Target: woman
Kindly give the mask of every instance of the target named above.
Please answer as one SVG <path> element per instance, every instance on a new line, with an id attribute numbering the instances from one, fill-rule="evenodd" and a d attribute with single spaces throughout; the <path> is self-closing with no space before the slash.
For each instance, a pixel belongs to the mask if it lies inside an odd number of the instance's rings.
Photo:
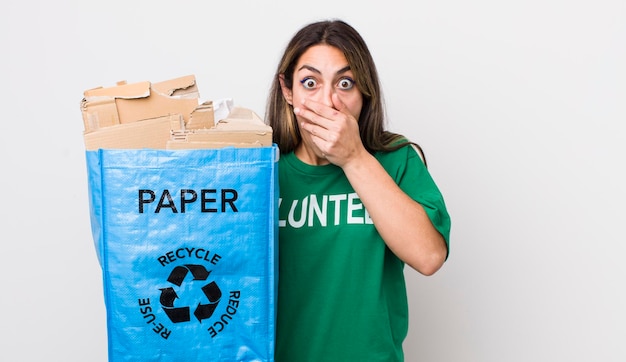
<path id="1" fill-rule="evenodd" d="M 382 96 L 376 69 L 371 55 L 360 34 L 343 20 L 314 22 L 299 30 L 288 44 L 279 64 L 268 101 L 266 119 L 273 128 L 273 139 L 281 151 L 279 166 L 280 201 L 279 206 L 279 279 L 276 352 L 276 362 L 333 361 L 403 361 L 402 343 L 408 331 L 408 307 L 403 268 L 406 263 L 423 275 L 433 275 L 447 259 L 450 221 L 442 196 L 427 170 L 419 148 L 401 136 L 385 130 Z"/>

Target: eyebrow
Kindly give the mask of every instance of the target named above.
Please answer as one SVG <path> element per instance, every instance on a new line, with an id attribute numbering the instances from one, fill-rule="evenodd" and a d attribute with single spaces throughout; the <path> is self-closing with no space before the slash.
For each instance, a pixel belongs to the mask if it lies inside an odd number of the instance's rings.
<path id="1" fill-rule="evenodd" d="M 314 67 L 307 65 L 303 65 L 297 70 L 299 71 L 303 69 L 306 69 L 318 74 L 321 74 L 321 71 L 320 71 Z M 350 66 L 348 65 L 343 68 L 342 68 L 335 73 L 337 75 L 342 74 L 349 70 L 350 70 Z"/>

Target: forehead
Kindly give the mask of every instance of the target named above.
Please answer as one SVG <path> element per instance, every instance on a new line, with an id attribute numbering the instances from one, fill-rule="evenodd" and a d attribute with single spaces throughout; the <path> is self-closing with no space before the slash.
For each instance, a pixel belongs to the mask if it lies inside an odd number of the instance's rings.
<path id="1" fill-rule="evenodd" d="M 308 67 L 311 67 L 316 69 L 323 73 L 326 72 L 331 72 L 333 73 L 340 69 L 346 68 L 349 64 L 344 54 L 339 48 L 324 44 L 316 45 L 309 48 L 301 55 L 296 66 L 296 71 L 299 71 Z"/>

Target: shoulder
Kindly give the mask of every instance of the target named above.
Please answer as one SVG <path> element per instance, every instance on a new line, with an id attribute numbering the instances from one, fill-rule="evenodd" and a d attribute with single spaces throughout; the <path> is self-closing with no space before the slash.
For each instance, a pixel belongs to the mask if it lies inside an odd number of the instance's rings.
<path id="1" fill-rule="evenodd" d="M 388 145 L 390 150 L 377 152 L 375 155 L 377 159 L 382 162 L 384 160 L 395 160 L 397 161 L 402 159 L 406 161 L 417 159 L 426 167 L 426 163 L 424 153 L 421 147 L 417 144 L 411 141 L 404 136 L 400 136 Z"/>
<path id="2" fill-rule="evenodd" d="M 380 163 L 390 176 L 398 182 L 408 175 L 413 175 L 414 178 L 422 174 L 427 173 L 427 169 L 421 153 L 418 147 L 411 143 L 406 143 L 398 148 L 390 151 L 381 151 L 376 153 L 375 157 Z"/>
<path id="3" fill-rule="evenodd" d="M 402 150 L 408 155 L 412 157 L 415 156 L 419 157 L 419 158 L 424 165 L 427 165 L 425 156 L 422 148 L 416 143 L 412 141 L 406 137 L 404 135 L 390 132 L 387 132 L 386 135 L 387 140 L 386 143 L 387 152 L 391 153 L 392 152 L 398 150 Z"/>

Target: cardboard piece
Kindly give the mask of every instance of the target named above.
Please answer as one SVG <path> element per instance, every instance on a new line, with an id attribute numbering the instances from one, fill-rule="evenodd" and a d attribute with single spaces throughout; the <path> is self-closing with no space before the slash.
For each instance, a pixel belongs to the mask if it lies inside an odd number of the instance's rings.
<path id="1" fill-rule="evenodd" d="M 124 81 L 120 82 L 115 86 L 106 88 L 100 87 L 84 91 L 84 97 L 81 103 L 85 132 L 95 131 L 102 128 L 165 116 L 171 114 L 180 114 L 186 122 L 198 105 L 199 94 L 194 75 L 190 75 L 157 83 L 143 82 L 128 84 Z"/>
<path id="2" fill-rule="evenodd" d="M 228 146 L 241 147 L 266 147 L 272 145 L 272 130 L 270 126 L 266 125 L 260 117 L 255 113 L 248 109 L 240 107 L 235 107 L 231 111 L 226 119 L 221 120 L 213 127 L 208 129 L 204 128 L 200 129 L 186 129 L 178 131 L 173 131 L 172 139 L 167 142 L 166 149 L 186 149 L 209 148 L 219 148 Z"/>
<path id="3" fill-rule="evenodd" d="M 189 120 L 185 122 L 185 129 L 198 129 L 209 128 L 213 127 L 215 123 L 214 118 L 214 107 L 212 101 L 206 101 L 196 107 L 194 111 L 192 112 Z"/>
<path id="4" fill-rule="evenodd" d="M 106 88 L 100 87 L 85 91 L 81 104 L 84 126 L 84 141 L 87 150 L 106 149 L 187 149 L 233 147 L 263 147 L 272 146 L 272 129 L 257 115 L 251 110 L 240 107 L 233 107 L 225 118 L 215 123 L 215 110 L 213 101 L 208 101 L 198 104 L 198 88 L 194 76 L 190 75 L 158 83 L 142 82 L 127 84 L 124 80 L 115 86 Z"/>
<path id="5" fill-rule="evenodd" d="M 91 132 L 84 134 L 85 150 L 96 150 L 101 148 L 108 149 L 140 149 L 144 148 L 155 149 L 165 149 L 171 137 L 172 130 L 180 130 L 183 126 L 182 116 L 178 114 L 174 114 L 152 119 L 118 125 L 113 127 L 107 127 Z"/>

